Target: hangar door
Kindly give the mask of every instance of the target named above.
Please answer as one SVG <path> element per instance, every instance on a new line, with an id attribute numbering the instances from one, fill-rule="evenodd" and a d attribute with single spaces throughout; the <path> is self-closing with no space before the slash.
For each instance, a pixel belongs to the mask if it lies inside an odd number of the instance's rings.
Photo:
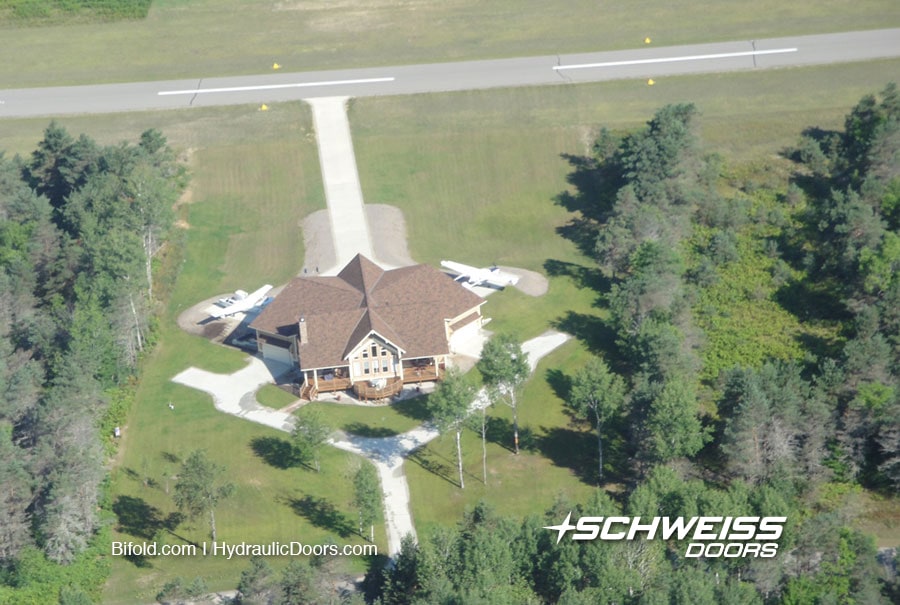
<path id="1" fill-rule="evenodd" d="M 288 365 L 292 365 L 293 361 L 291 354 L 290 349 L 268 341 L 262 341 L 262 353 L 265 360 L 279 362 Z"/>

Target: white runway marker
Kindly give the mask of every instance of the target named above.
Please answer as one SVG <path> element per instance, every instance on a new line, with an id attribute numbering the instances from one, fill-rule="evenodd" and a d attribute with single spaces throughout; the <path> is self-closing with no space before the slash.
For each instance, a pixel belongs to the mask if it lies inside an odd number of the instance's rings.
<path id="1" fill-rule="evenodd" d="M 295 88 L 361 84 L 391 82 L 396 79 L 393 77 L 384 77 L 382 78 L 376 78 L 330 81 L 310 82 L 249 86 L 183 90 L 169 91 L 158 91 L 158 96 L 216 93 L 251 91 Z"/>
<path id="2" fill-rule="evenodd" d="M 778 54 L 797 52 L 799 48 L 783 48 L 770 50 L 748 51 L 725 53 L 671 57 L 649 59 L 620 61 L 597 63 L 554 66 L 553 69 L 558 71 L 561 70 L 595 68 L 611 67 L 636 65 L 691 61 L 716 59 Z"/>

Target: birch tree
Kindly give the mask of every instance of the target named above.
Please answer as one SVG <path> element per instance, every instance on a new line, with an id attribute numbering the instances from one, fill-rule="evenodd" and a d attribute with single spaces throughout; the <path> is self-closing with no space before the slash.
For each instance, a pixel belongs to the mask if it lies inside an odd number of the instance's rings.
<path id="1" fill-rule="evenodd" d="M 529 374 L 529 366 L 527 360 L 527 354 L 523 351 L 520 343 L 513 337 L 509 335 L 498 335 L 486 343 L 483 349 L 481 359 L 478 364 L 478 368 L 484 378 L 492 401 L 499 401 L 507 405 L 512 409 L 513 417 L 513 436 L 515 453 L 519 454 L 518 411 L 518 391 Z"/>
<path id="2" fill-rule="evenodd" d="M 460 437 L 470 404 L 474 397 L 475 393 L 474 389 L 456 369 L 450 369 L 436 390 L 428 398 L 427 406 L 431 419 L 441 432 L 452 429 L 455 433 L 460 488 L 465 489 L 464 481 Z"/>
<path id="3" fill-rule="evenodd" d="M 235 486 L 231 483 L 221 481 L 224 469 L 210 460 L 203 450 L 194 450 L 182 465 L 175 488 L 174 500 L 179 509 L 185 512 L 189 518 L 195 518 L 205 513 L 209 514 L 210 531 L 211 539 L 215 543 L 217 539 L 217 531 L 215 517 L 215 510 L 219 503 L 233 494 Z"/>

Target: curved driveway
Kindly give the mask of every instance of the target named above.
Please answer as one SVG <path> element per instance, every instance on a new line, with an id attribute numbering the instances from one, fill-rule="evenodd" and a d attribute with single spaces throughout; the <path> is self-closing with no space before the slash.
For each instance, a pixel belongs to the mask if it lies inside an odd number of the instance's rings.
<path id="1" fill-rule="evenodd" d="M 275 73 L 266 75 L 105 85 L 1 90 L 0 95 L 0 117 L 18 117 L 182 108 L 193 106 L 269 103 L 318 97 L 392 95 L 611 80 L 709 72 L 734 71 L 828 64 L 900 57 L 900 29 L 879 30 L 670 47 L 646 47 L 635 50 L 580 54 L 300 73 Z"/>

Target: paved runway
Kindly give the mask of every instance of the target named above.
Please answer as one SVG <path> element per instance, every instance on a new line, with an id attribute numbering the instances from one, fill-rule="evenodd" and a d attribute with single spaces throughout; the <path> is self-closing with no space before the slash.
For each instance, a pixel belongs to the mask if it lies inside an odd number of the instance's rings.
<path id="1" fill-rule="evenodd" d="M 581 54 L 299 73 L 274 73 L 265 75 L 88 86 L 2 90 L 0 94 L 0 117 L 17 117 L 104 113 L 217 105 L 268 103 L 318 97 L 392 95 L 640 78 L 658 78 L 671 75 L 805 66 L 900 57 L 900 29 L 879 30 L 672 47 L 645 47 L 634 50 Z"/>

